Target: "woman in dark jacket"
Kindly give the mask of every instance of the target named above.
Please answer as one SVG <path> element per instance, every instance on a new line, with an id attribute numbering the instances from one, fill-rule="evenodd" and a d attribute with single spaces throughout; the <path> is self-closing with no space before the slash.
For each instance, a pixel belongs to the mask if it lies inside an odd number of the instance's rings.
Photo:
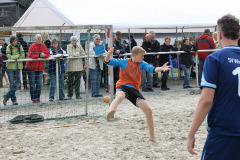
<path id="1" fill-rule="evenodd" d="M 193 64 L 193 60 L 191 51 L 196 51 L 196 48 L 194 46 L 190 45 L 190 41 L 187 39 L 183 39 L 182 46 L 180 50 L 180 51 L 184 51 L 187 53 L 182 53 L 180 56 L 180 63 L 181 67 L 184 71 L 184 81 L 183 88 L 191 88 L 189 84 L 190 77 L 192 65 Z"/>
<path id="2" fill-rule="evenodd" d="M 65 51 L 63 51 L 63 49 L 58 47 L 58 41 L 55 37 L 51 42 L 52 44 L 49 49 L 50 53 L 50 56 L 55 58 L 58 59 L 58 62 L 55 60 L 49 60 L 48 65 L 48 71 L 50 78 L 50 85 L 49 90 L 50 88 L 49 95 L 49 101 L 53 101 L 54 100 L 56 84 L 57 84 L 57 73 L 58 71 L 58 75 L 59 93 L 59 100 L 68 100 L 65 98 L 64 91 L 64 83 L 65 65 L 65 60 L 63 59 L 59 59 L 60 58 L 64 58 L 68 57 Z M 56 70 L 56 63 L 58 63 L 58 70 L 57 72 Z"/>

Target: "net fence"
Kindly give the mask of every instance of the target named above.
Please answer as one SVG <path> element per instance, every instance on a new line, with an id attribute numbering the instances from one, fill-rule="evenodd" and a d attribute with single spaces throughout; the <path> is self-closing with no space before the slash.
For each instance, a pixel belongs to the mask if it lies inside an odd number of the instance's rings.
<path id="1" fill-rule="evenodd" d="M 107 44 L 112 42 L 109 35 L 112 33 L 112 26 L 76 26 L 54 27 L 40 27 L 2 28 L 4 32 L 10 32 L 18 38 L 16 43 L 10 39 L 10 43 L 1 49 L 2 52 L 6 52 L 7 59 L 3 64 L 2 68 L 6 67 L 1 74 L 3 81 L 0 90 L 1 93 L 0 102 L 0 124 L 7 121 L 18 115 L 38 114 L 42 115 L 46 119 L 54 119 L 81 116 L 103 116 L 106 112 L 109 104 L 103 102 L 103 96 L 109 95 L 108 84 L 108 69 L 104 63 L 104 56 L 108 50 Z"/>

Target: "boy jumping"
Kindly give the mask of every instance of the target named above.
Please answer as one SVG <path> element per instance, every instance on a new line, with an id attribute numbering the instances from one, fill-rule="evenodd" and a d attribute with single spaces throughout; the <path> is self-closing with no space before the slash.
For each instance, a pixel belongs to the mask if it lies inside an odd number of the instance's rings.
<path id="1" fill-rule="evenodd" d="M 140 108 L 145 113 L 148 125 L 150 136 L 150 141 L 156 142 L 156 139 L 154 135 L 154 127 L 153 122 L 152 111 L 150 107 L 145 99 L 140 92 L 139 85 L 140 87 L 141 81 L 141 76 L 142 70 L 145 70 L 152 73 L 156 73 L 158 72 L 170 70 L 171 66 L 167 66 L 167 62 L 161 67 L 154 67 L 143 61 L 144 57 L 144 55 L 146 52 L 142 47 L 136 46 L 132 48 L 132 59 L 129 58 L 121 60 L 113 59 L 112 57 L 110 60 L 110 56 L 113 52 L 114 47 L 109 50 L 105 60 L 106 64 L 120 67 L 119 79 L 116 84 L 116 97 L 111 104 L 108 113 L 106 120 L 110 122 L 110 118 L 113 116 L 117 109 L 118 105 L 122 102 L 125 97 L 130 101 L 136 106 Z"/>

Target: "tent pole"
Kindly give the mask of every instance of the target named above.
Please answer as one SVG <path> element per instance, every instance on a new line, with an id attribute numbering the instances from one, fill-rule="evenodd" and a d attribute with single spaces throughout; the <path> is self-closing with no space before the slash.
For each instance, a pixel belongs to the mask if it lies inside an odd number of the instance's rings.
<path id="1" fill-rule="evenodd" d="M 130 27 L 128 30 L 129 42 L 129 50 L 131 54 L 131 48 L 130 35 Z"/>
<path id="2" fill-rule="evenodd" d="M 179 61 L 180 63 L 179 58 L 179 54 L 177 53 L 178 69 L 178 84 L 180 84 L 180 72 L 179 67 L 180 69 L 179 65 Z M 176 48 L 178 48 L 178 34 L 177 25 L 176 28 Z"/>

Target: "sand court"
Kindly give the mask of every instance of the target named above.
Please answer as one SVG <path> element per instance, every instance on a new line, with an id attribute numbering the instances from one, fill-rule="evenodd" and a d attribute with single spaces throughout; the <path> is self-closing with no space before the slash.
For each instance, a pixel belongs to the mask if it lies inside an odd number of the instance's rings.
<path id="1" fill-rule="evenodd" d="M 193 115 L 197 103 L 200 95 L 190 95 L 188 91 L 180 91 L 178 92 L 165 92 L 155 95 L 144 95 L 153 110 L 153 114 L 155 129 L 155 133 L 158 143 L 154 143 L 148 140 L 149 136 L 145 115 L 141 110 L 133 105 L 126 99 L 120 104 L 116 113 L 114 114 L 115 118 L 111 122 L 106 121 L 105 117 L 95 118 L 85 118 L 57 120 L 44 121 L 39 123 L 19 124 L 0 124 L 0 134 L 1 138 L 0 151 L 0 159 L 63 159 L 120 159 L 118 160 L 133 159 L 180 160 L 193 160 L 200 159 L 202 148 L 204 144 L 207 132 L 205 128 L 205 122 L 200 128 L 196 136 L 196 146 L 197 156 L 193 156 L 188 153 L 186 147 L 187 134 Z"/>

